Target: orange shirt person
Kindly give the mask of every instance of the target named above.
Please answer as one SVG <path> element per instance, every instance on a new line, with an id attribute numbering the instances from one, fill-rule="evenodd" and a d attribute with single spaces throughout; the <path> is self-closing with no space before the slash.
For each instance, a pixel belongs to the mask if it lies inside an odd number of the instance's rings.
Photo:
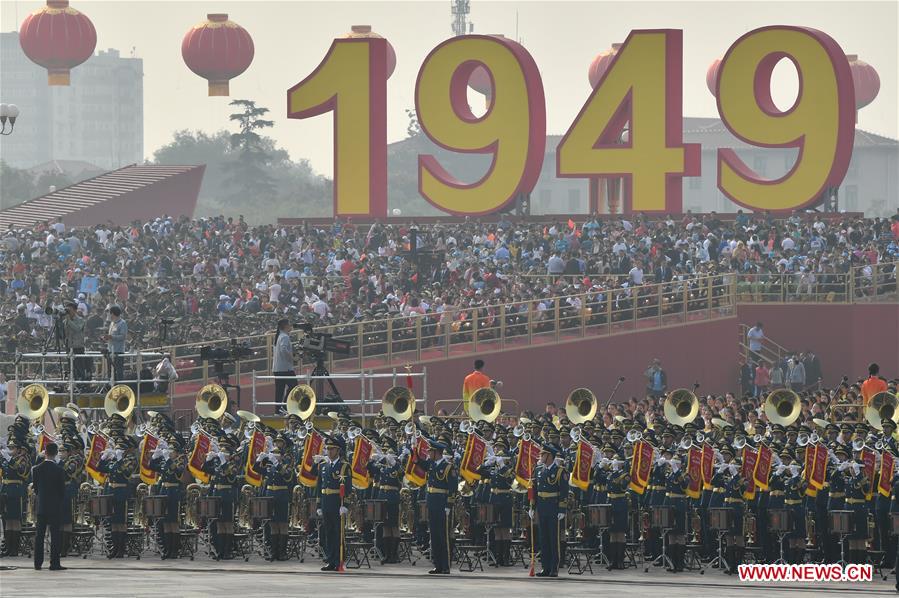
<path id="1" fill-rule="evenodd" d="M 462 395 L 463 399 L 463 409 L 467 415 L 470 398 L 479 389 L 491 386 L 491 380 L 489 376 L 485 375 L 482 371 L 485 364 L 483 360 L 477 359 L 474 363 L 474 371 L 466 376 L 463 383 Z"/>
<path id="2" fill-rule="evenodd" d="M 869 364 L 869 378 L 862 384 L 861 391 L 864 406 L 867 406 L 871 398 L 875 395 L 880 392 L 886 391 L 888 388 L 886 381 L 879 377 L 879 366 L 875 363 Z"/>

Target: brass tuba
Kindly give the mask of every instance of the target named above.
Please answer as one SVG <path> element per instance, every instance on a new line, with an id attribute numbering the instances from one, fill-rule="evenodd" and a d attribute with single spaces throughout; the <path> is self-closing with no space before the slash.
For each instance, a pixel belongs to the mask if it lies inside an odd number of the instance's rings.
<path id="1" fill-rule="evenodd" d="M 488 387 L 478 389 L 471 397 L 468 408 L 468 412 L 473 421 L 479 421 L 493 422 L 499 415 L 501 411 L 501 399 L 498 393 L 492 388 Z"/>
<path id="2" fill-rule="evenodd" d="M 19 414 L 31 420 L 39 422 L 49 407 L 49 393 L 43 385 L 37 384 L 30 384 L 22 390 L 17 401 L 17 409 Z"/>
<path id="3" fill-rule="evenodd" d="M 801 412 L 800 397 L 794 391 L 787 389 L 778 389 L 771 392 L 767 397 L 764 404 L 764 411 L 770 423 L 788 426 L 794 423 L 798 418 Z"/>
<path id="4" fill-rule="evenodd" d="M 597 399 L 593 392 L 586 388 L 577 388 L 570 393 L 566 399 L 565 408 L 567 416 L 571 423 L 577 425 L 591 420 L 595 417 L 597 410 Z"/>
<path id="5" fill-rule="evenodd" d="M 693 421 L 699 415 L 699 401 L 695 394 L 689 390 L 685 389 L 676 389 L 669 393 L 664 403 L 663 409 L 666 420 L 673 425 L 682 426 Z"/>
<path id="6" fill-rule="evenodd" d="M 398 422 L 409 420 L 414 413 L 416 400 L 411 390 L 402 386 L 395 386 L 388 389 L 382 397 L 382 403 L 381 407 L 385 416 L 393 419 Z"/>
<path id="7" fill-rule="evenodd" d="M 200 417 L 218 420 L 226 411 L 228 404 L 228 399 L 226 391 L 222 386 L 213 383 L 203 386 L 196 395 L 195 408 Z"/>
<path id="8" fill-rule="evenodd" d="M 106 394 L 104 401 L 104 409 L 108 417 L 117 414 L 127 421 L 136 406 L 136 397 L 134 391 L 129 386 L 122 384 L 113 386 Z"/>
<path id="9" fill-rule="evenodd" d="M 880 431 L 883 431 L 882 420 L 889 419 L 899 423 L 899 398 L 895 395 L 887 391 L 883 391 L 876 394 L 869 400 L 868 404 L 865 408 L 865 418 L 870 425 Z"/>
<path id="10" fill-rule="evenodd" d="M 315 391 L 310 385 L 302 384 L 294 387 L 289 393 L 286 400 L 286 408 L 288 413 L 298 416 L 302 420 L 308 419 L 315 411 L 317 401 Z"/>

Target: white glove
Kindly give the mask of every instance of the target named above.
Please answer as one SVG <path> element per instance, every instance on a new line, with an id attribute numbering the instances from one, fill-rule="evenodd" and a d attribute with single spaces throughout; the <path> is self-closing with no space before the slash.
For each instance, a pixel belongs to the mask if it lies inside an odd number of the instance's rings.
<path id="1" fill-rule="evenodd" d="M 322 511 L 321 509 L 317 509 L 316 511 L 316 515 L 319 517 L 323 516 L 322 515 Z"/>
<path id="2" fill-rule="evenodd" d="M 212 461 L 214 459 L 219 458 L 220 460 L 220 456 L 218 453 L 208 452 L 206 458 L 206 462 Z M 155 450 L 154 452 L 154 458 L 155 456 Z"/>
<path id="3" fill-rule="evenodd" d="M 497 461 L 497 457 L 493 456 L 489 457 L 484 460 L 484 465 L 488 465 L 488 466 L 493 464 Z"/>
<path id="4" fill-rule="evenodd" d="M 680 463 L 676 461 L 672 461 L 671 464 L 671 468 L 673 473 L 677 473 L 679 471 L 680 467 Z"/>
<path id="5" fill-rule="evenodd" d="M 451 509 L 449 508 L 445 508 L 445 513 L 447 516 L 450 515 L 451 511 Z"/>
<path id="6" fill-rule="evenodd" d="M 400 459 L 405 459 L 407 456 L 411 454 L 409 449 L 408 447 L 404 447 L 400 455 Z"/>
<path id="7" fill-rule="evenodd" d="M 3 447 L 5 448 L 1 449 L 0 450 L 0 456 L 2 456 L 4 460 L 9 460 L 11 457 L 11 453 L 8 448 Z"/>
<path id="8" fill-rule="evenodd" d="M 386 462 L 389 467 L 393 467 L 396 463 L 396 457 L 392 455 L 388 455 L 384 458 Z"/>
<path id="9" fill-rule="evenodd" d="M 312 460 L 316 463 L 320 463 L 325 461 L 327 457 L 323 455 L 314 455 Z"/>
<path id="10" fill-rule="evenodd" d="M 162 447 L 158 446 L 157 447 L 154 451 L 153 450 L 152 457 L 153 459 L 157 459 L 163 455 L 163 451 Z M 207 455 L 207 461 L 209 456 L 210 455 Z"/>
<path id="11" fill-rule="evenodd" d="M 529 518 L 533 520 L 535 514 L 533 509 L 529 509 L 528 512 L 528 514 Z"/>
<path id="12" fill-rule="evenodd" d="M 115 449 L 114 454 L 116 461 L 119 461 L 123 458 L 124 452 L 122 449 Z"/>
<path id="13" fill-rule="evenodd" d="M 505 458 L 503 457 L 495 457 L 495 461 L 497 466 L 500 467 L 504 467 L 505 463 Z"/>
<path id="14" fill-rule="evenodd" d="M 564 513 L 558 513 L 557 516 L 558 520 L 561 521 L 565 518 L 566 514 Z"/>
<path id="15" fill-rule="evenodd" d="M 101 454 L 101 460 L 107 460 L 111 458 L 115 455 L 115 449 L 111 447 L 107 447 Z"/>
<path id="16" fill-rule="evenodd" d="M 454 458 L 458 460 L 462 459 L 463 455 L 458 451 L 455 451 L 454 454 Z"/>
<path id="17" fill-rule="evenodd" d="M 348 514 L 348 508 L 344 506 L 341 506 L 339 509 L 339 514 L 343 516 Z"/>

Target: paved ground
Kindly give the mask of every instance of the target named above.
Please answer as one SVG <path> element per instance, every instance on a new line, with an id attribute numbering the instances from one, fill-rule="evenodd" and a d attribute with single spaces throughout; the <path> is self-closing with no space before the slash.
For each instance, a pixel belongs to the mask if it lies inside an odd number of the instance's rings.
<path id="1" fill-rule="evenodd" d="M 0 571 L 0 596 L 55 598 L 60 597 L 203 597 L 219 594 L 229 598 L 306 596 L 401 597 L 477 597 L 494 595 L 540 597 L 613 595 L 617 598 L 660 596 L 667 598 L 693 598 L 700 596 L 723 598 L 750 596 L 772 598 L 818 595 L 822 597 L 895 595 L 893 580 L 856 584 L 810 584 L 804 583 L 744 584 L 713 569 L 701 576 L 697 572 L 672 575 L 659 570 L 609 572 L 598 569 L 581 577 L 563 574 L 557 579 L 528 578 L 526 569 L 510 568 L 482 573 L 455 573 L 448 577 L 428 576 L 422 562 L 415 567 L 398 565 L 376 566 L 371 570 L 351 571 L 341 574 L 319 572 L 317 563 L 268 563 L 263 561 L 215 563 L 204 559 L 162 562 L 152 557 L 141 560 L 113 561 L 101 558 L 64 559 L 69 571 L 59 572 L 34 571 L 27 560 L 21 558 L 0 560 L 0 565 L 14 568 Z"/>

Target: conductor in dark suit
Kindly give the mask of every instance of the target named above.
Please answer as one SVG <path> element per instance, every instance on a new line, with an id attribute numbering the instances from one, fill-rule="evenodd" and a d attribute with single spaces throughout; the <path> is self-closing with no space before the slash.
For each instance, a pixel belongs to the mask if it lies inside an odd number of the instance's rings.
<path id="1" fill-rule="evenodd" d="M 60 547 L 61 535 L 60 531 L 65 495 L 65 474 L 62 468 L 56 461 L 58 453 L 58 446 L 54 443 L 49 443 L 45 449 L 45 459 L 32 469 L 33 488 L 36 496 L 36 518 L 34 564 L 35 570 L 41 570 L 44 559 L 44 541 L 48 526 L 50 530 L 50 570 L 66 570 L 60 563 Z"/>

